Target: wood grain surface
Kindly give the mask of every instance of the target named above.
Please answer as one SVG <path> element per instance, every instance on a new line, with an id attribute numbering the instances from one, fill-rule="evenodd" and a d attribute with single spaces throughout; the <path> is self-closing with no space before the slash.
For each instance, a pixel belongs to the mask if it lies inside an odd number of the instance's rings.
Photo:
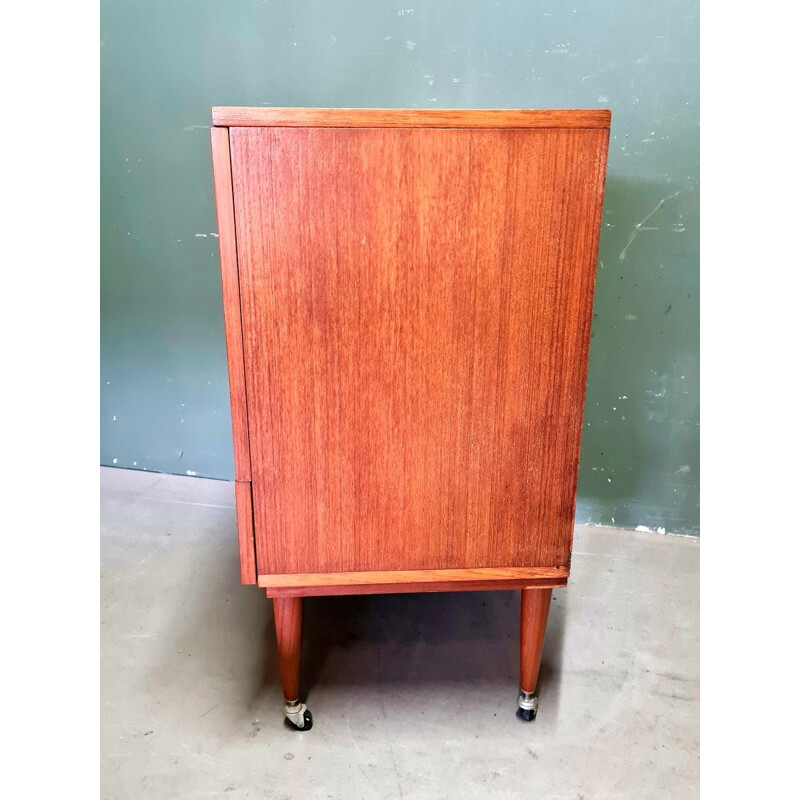
<path id="1" fill-rule="evenodd" d="M 271 587 L 332 586 L 341 586 L 378 583 L 428 583 L 441 582 L 454 583 L 499 580 L 517 580 L 526 581 L 542 579 L 564 580 L 568 576 L 569 570 L 563 567 L 508 567 L 506 568 L 489 568 L 434 570 L 402 570 L 304 574 L 300 573 L 262 575 L 258 575 L 258 585 L 263 588 Z"/>
<path id="2" fill-rule="evenodd" d="M 569 566 L 597 248 L 608 136 L 607 129 L 251 128 L 230 128 L 242 312 L 258 574 Z"/>
<path id="3" fill-rule="evenodd" d="M 250 126 L 285 127 L 430 127 L 455 128 L 610 128 L 611 111 L 604 109 L 555 109 L 551 110 L 513 109 L 508 110 L 444 109 L 364 109 L 286 108 L 216 107 L 211 111 L 214 126 L 246 127 Z"/>
<path id="4" fill-rule="evenodd" d="M 235 497 L 240 563 L 241 584 L 248 585 L 256 583 L 256 565 L 251 481 L 235 481 Z"/>

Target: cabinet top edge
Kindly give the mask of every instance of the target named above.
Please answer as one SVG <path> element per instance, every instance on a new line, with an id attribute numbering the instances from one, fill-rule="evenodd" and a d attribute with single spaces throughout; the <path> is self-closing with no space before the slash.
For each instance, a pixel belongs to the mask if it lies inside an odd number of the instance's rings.
<path id="1" fill-rule="evenodd" d="M 399 127 L 466 128 L 576 128 L 609 129 L 611 120 L 611 111 L 607 109 L 410 109 L 342 108 L 212 107 L 212 122 L 215 127 L 342 127 L 386 128 Z"/>

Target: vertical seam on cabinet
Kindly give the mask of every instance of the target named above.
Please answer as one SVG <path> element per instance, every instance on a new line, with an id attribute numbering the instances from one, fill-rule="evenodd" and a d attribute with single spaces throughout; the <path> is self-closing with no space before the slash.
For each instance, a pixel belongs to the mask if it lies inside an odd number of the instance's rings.
<path id="1" fill-rule="evenodd" d="M 255 500 L 253 488 L 252 450 L 250 432 L 249 403 L 247 385 L 247 369 L 245 355 L 245 336 L 242 303 L 241 277 L 236 206 L 234 187 L 234 174 L 232 158 L 232 147 L 230 131 L 230 126 L 227 130 L 228 140 L 228 159 L 229 163 L 231 203 L 233 217 L 234 237 L 234 247 L 236 263 L 237 281 L 237 289 L 239 308 L 239 323 L 241 332 L 242 352 L 242 372 L 244 387 L 244 400 L 248 453 L 250 481 L 251 517 L 252 521 L 251 530 L 255 573 L 258 577 L 258 562 L 257 539 L 255 532 Z"/>

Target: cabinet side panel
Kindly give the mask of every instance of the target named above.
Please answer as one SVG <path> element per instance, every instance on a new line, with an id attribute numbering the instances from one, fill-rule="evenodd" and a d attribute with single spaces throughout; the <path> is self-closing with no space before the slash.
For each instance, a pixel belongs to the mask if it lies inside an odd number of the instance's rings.
<path id="1" fill-rule="evenodd" d="M 253 512 L 252 501 L 252 490 L 250 481 L 235 481 L 235 494 L 237 525 L 239 536 L 240 570 L 242 585 L 255 584 L 257 579 L 256 568 Z"/>
<path id="2" fill-rule="evenodd" d="M 259 574 L 504 567 L 565 566 L 569 563 L 607 130 L 507 130 L 231 128 L 231 138 L 252 461 L 253 499 Z"/>
<path id="3" fill-rule="evenodd" d="M 222 292 L 230 393 L 235 472 L 236 481 L 250 480 L 250 460 L 243 351 L 236 235 L 234 217 L 228 128 L 211 128 L 213 171 L 219 241 Z"/>
<path id="4" fill-rule="evenodd" d="M 232 189 L 228 128 L 211 128 L 212 156 L 220 253 L 221 280 L 230 394 L 235 474 L 235 494 L 241 578 L 243 584 L 253 584 L 256 580 L 256 565 L 250 477 L 250 452 L 248 431 L 237 252 Z"/>

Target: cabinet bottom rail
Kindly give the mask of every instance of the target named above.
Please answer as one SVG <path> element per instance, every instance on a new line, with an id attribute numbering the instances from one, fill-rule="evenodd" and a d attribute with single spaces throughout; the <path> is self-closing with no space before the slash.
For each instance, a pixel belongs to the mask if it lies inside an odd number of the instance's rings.
<path id="1" fill-rule="evenodd" d="M 565 566 L 552 567 L 515 567 L 491 568 L 324 573 L 262 574 L 258 576 L 258 587 L 266 589 L 269 597 L 290 597 L 423 592 L 478 591 L 497 589 L 555 588 L 565 586 L 570 570 Z"/>

